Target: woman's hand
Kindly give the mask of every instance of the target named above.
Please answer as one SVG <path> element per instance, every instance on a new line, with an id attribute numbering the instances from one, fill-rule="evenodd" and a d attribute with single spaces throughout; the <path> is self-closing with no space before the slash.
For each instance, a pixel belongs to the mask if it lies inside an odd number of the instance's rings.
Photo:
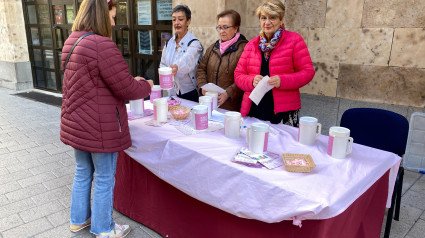
<path id="1" fill-rule="evenodd" d="M 202 94 L 204 97 L 207 91 L 203 89 L 201 89 Z"/>
<path id="2" fill-rule="evenodd" d="M 273 86 L 277 88 L 280 88 L 281 84 L 281 81 L 279 76 L 277 75 L 270 77 L 269 82 L 268 80 L 269 85 Z"/>
<path id="3" fill-rule="evenodd" d="M 175 64 L 173 65 L 171 65 L 170 68 L 172 68 L 172 75 L 175 76 L 176 75 L 178 70 L 178 66 Z"/>
<path id="4" fill-rule="evenodd" d="M 227 93 L 228 92 L 223 92 L 225 93 L 220 93 L 222 94 L 218 95 L 217 102 L 218 105 L 221 105 L 225 103 L 229 97 Z"/>
<path id="5" fill-rule="evenodd" d="M 256 75 L 254 78 L 253 83 L 252 83 L 255 88 L 258 84 L 263 78 L 264 77 L 260 75 Z"/>
<path id="6" fill-rule="evenodd" d="M 150 87 L 152 88 L 154 84 L 153 80 L 147 80 L 145 78 L 138 76 L 134 77 L 136 79 L 134 80 L 140 81 L 141 80 L 145 80 L 149 83 Z"/>
<path id="7" fill-rule="evenodd" d="M 152 88 L 154 84 L 153 80 L 146 80 L 149 84 L 151 88 Z"/>

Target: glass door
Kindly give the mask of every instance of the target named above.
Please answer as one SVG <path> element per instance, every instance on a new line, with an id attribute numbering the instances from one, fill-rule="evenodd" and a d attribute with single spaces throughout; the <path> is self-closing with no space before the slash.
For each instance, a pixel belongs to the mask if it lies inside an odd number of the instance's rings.
<path id="1" fill-rule="evenodd" d="M 69 35 L 73 20 L 76 13 L 75 4 L 75 0 L 24 0 L 23 3 L 29 49 L 31 63 L 33 71 L 34 87 L 50 91 L 61 92 L 63 72 L 60 61 L 62 47 L 65 40 Z"/>
<path id="2" fill-rule="evenodd" d="M 52 0 L 52 5 L 51 7 L 53 19 L 52 24 L 53 22 L 52 32 L 53 30 L 53 36 L 54 48 L 53 53 L 55 66 L 56 72 L 55 70 L 56 81 L 58 86 L 57 91 L 62 91 L 63 71 L 61 61 L 62 49 L 64 42 L 68 37 L 71 33 L 72 25 L 74 21 L 76 15 L 75 0 Z"/>
<path id="3" fill-rule="evenodd" d="M 30 55 L 33 69 L 34 87 L 57 91 L 57 85 L 55 73 L 55 65 L 53 53 L 53 41 L 51 29 L 52 28 L 51 23 L 49 7 L 49 2 L 46 0 L 26 0 L 24 10 L 26 12 L 27 26 L 27 36 L 30 47 Z"/>
<path id="4" fill-rule="evenodd" d="M 116 23 L 112 32 L 112 40 L 116 43 L 129 67 L 131 74 L 151 79 L 158 83 L 158 69 L 163 47 L 172 35 L 172 25 L 171 20 L 172 0 L 120 0 L 117 8 Z M 31 64 L 35 88 L 58 92 L 62 91 L 63 70 L 61 64 L 61 53 L 64 42 L 71 33 L 72 25 L 82 0 L 22 0 L 24 11 Z"/>
<path id="5" fill-rule="evenodd" d="M 130 39 L 130 27 L 129 23 L 131 22 L 130 17 L 130 12 L 127 1 L 123 0 L 119 0 L 117 10 L 115 21 L 115 25 L 112 29 L 112 40 L 116 43 L 129 67 L 131 72 L 133 64 L 131 59 L 133 55 L 132 52 Z"/>
<path id="6" fill-rule="evenodd" d="M 172 36 L 172 24 L 171 20 L 172 0 L 136 0 L 134 4 L 133 30 L 135 42 L 135 55 L 133 60 L 135 65 L 134 74 L 142 76 L 149 79 L 153 79 L 156 84 L 158 84 L 158 69 L 162 53 L 162 49 L 165 44 Z"/>

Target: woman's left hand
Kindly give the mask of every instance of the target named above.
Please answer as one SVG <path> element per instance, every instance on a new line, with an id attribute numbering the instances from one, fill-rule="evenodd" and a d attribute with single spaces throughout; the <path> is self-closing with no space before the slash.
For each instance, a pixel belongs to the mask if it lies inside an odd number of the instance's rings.
<path id="1" fill-rule="evenodd" d="M 217 101 L 218 99 L 217 104 L 220 105 L 221 105 L 225 103 L 229 97 L 227 93 L 228 92 L 225 92 L 219 95 L 218 96 Z"/>
<path id="2" fill-rule="evenodd" d="M 277 75 L 270 77 L 269 82 L 268 80 L 269 85 L 273 86 L 277 88 L 280 88 L 281 84 L 281 81 L 279 76 Z"/>

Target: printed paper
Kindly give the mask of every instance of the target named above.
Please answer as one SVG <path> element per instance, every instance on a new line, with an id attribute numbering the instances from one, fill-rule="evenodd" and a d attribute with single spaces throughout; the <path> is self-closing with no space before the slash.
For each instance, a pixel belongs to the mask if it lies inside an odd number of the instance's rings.
<path id="1" fill-rule="evenodd" d="M 257 85 L 251 93 L 249 97 L 257 106 L 261 100 L 267 92 L 273 88 L 273 86 L 269 85 L 268 82 L 270 78 L 267 76 L 265 76 Z"/>
<path id="2" fill-rule="evenodd" d="M 218 94 L 224 93 L 225 91 L 224 89 L 212 83 L 209 83 L 201 87 L 203 89 L 207 91 L 213 91 L 218 92 Z"/>

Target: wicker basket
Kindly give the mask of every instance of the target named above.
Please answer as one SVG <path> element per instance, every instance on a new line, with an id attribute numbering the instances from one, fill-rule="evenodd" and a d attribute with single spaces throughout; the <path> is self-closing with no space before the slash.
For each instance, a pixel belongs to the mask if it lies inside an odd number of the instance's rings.
<path id="1" fill-rule="evenodd" d="M 190 114 L 190 108 L 185 106 L 177 106 L 175 104 L 172 110 L 170 110 L 170 112 L 175 120 L 183 120 L 188 118 Z"/>
<path id="2" fill-rule="evenodd" d="M 289 172 L 307 173 L 311 172 L 314 167 L 316 166 L 311 156 L 307 154 L 282 154 L 282 155 L 286 169 Z M 301 165 L 300 163 L 296 162 L 301 162 Z"/>

